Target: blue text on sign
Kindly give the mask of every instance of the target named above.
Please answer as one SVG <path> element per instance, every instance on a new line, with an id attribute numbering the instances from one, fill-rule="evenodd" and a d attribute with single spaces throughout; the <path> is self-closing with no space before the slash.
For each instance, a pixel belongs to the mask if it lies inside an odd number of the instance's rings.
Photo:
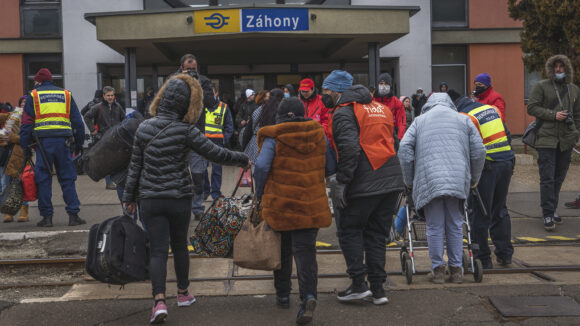
<path id="1" fill-rule="evenodd" d="M 242 32 L 248 32 L 273 31 L 298 31 L 309 30 L 309 17 L 307 8 L 294 8 L 290 9 L 241 9 L 242 21 Z"/>

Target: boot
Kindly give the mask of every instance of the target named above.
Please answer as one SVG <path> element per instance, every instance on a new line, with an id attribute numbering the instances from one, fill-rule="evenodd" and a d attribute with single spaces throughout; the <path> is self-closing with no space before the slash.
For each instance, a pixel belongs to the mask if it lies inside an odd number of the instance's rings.
<path id="1" fill-rule="evenodd" d="M 429 273 L 427 277 L 432 283 L 439 284 L 443 284 L 445 281 L 445 273 L 446 269 L 445 265 L 441 265 L 443 266 L 439 266 L 432 270 L 430 274 Z"/>
<path id="2" fill-rule="evenodd" d="M 45 216 L 41 221 L 37 223 L 37 226 L 40 227 L 53 227 L 52 221 L 52 217 L 54 216 Z"/>
<path id="3" fill-rule="evenodd" d="M 8 214 L 5 214 L 4 217 L 3 222 L 6 223 L 13 222 L 13 216 Z"/>
<path id="4" fill-rule="evenodd" d="M 28 222 L 29 220 L 29 206 L 27 205 L 22 205 L 20 212 L 20 216 L 18 217 L 17 222 Z"/>
<path id="5" fill-rule="evenodd" d="M 463 271 L 461 267 L 455 266 L 449 266 L 450 276 L 450 282 L 457 284 L 461 284 L 462 283 L 463 275 Z"/>
<path id="6" fill-rule="evenodd" d="M 86 221 L 82 219 L 77 215 L 79 214 L 69 214 L 69 226 L 75 226 L 79 225 L 86 224 Z"/>

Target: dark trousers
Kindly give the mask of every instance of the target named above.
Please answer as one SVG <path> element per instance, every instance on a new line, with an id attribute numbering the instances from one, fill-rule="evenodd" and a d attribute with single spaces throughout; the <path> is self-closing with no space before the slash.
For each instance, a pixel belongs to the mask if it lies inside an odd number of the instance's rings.
<path id="1" fill-rule="evenodd" d="M 487 161 L 481 176 L 478 186 L 478 190 L 487 213 L 486 216 L 474 198 L 470 198 L 470 205 L 473 209 L 472 220 L 472 238 L 474 242 L 473 248 L 475 257 L 483 261 L 490 261 L 490 249 L 488 243 L 488 234 L 489 234 L 495 246 L 495 255 L 502 259 L 511 259 L 514 250 L 511 241 L 511 222 L 509 214 L 506 207 L 506 201 L 513 169 L 513 161 L 495 162 Z"/>
<path id="2" fill-rule="evenodd" d="M 221 193 L 222 175 L 222 165 L 212 162 L 211 183 L 211 185 L 207 170 L 206 168 L 205 173 L 204 192 L 205 192 L 204 196 L 205 198 L 211 189 L 211 195 L 213 199 L 215 199 L 223 194 Z M 223 140 L 211 140 L 219 146 L 223 147 Z"/>
<path id="3" fill-rule="evenodd" d="M 340 221 L 338 230 L 339 242 L 346 262 L 348 275 L 355 283 L 363 282 L 366 275 L 372 286 L 377 286 L 385 282 L 386 278 L 385 265 L 386 241 L 396 207 L 398 192 L 367 197 L 356 198 L 348 200 L 347 207 L 340 211 L 339 217 Z"/>
<path id="4" fill-rule="evenodd" d="M 77 195 L 75 183 L 77 178 L 76 171 L 73 164 L 70 148 L 66 145 L 66 137 L 55 137 L 51 138 L 41 138 L 42 147 L 46 156 L 47 162 L 49 166 L 46 165 L 39 148 L 38 150 L 35 168 L 35 179 L 38 189 L 38 205 L 41 217 L 52 216 L 54 212 L 51 200 L 52 194 L 52 165 L 54 165 L 58 181 L 62 190 L 64 200 L 66 204 L 66 212 L 69 214 L 77 214 L 80 210 L 80 203 Z"/>
<path id="5" fill-rule="evenodd" d="M 187 289 L 189 285 L 189 255 L 187 245 L 187 237 L 191 213 L 191 197 L 179 199 L 157 198 L 143 199 L 139 201 L 139 205 L 140 215 L 145 224 L 150 242 L 150 276 L 152 284 L 152 290 L 153 296 L 160 294 L 165 294 L 166 288 L 166 276 L 168 252 L 170 246 L 173 253 L 174 259 L 174 267 L 177 278 L 177 285 L 179 289 Z"/>
<path id="6" fill-rule="evenodd" d="M 540 185 L 541 205 L 543 216 L 553 216 L 557 208 L 559 199 L 559 194 L 567 173 L 571 160 L 571 149 L 563 152 L 558 149 L 537 149 L 538 154 L 538 158 L 537 162 L 539 167 L 540 181 Z"/>
<path id="7" fill-rule="evenodd" d="M 314 228 L 312 229 L 306 229 L 281 232 L 281 259 L 282 265 L 280 270 L 274 271 L 274 283 L 277 296 L 282 297 L 290 296 L 291 287 L 292 259 L 296 260 L 296 266 L 299 286 L 300 298 L 304 299 L 306 295 L 312 294 L 317 298 L 317 283 L 318 267 L 316 259 L 316 238 L 318 233 L 318 229 Z"/>

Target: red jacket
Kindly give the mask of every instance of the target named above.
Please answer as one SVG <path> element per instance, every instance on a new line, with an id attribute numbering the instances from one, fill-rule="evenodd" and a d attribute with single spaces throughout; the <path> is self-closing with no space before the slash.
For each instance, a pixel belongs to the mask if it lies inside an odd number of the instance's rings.
<path id="1" fill-rule="evenodd" d="M 400 141 L 402 139 L 405 132 L 406 118 L 405 110 L 403 105 L 401 101 L 395 96 L 387 97 L 374 96 L 374 100 L 387 106 L 391 110 L 393 117 L 394 121 L 394 125 L 397 127 L 398 131 L 397 136 Z"/>
<path id="2" fill-rule="evenodd" d="M 300 98 L 305 108 L 305 117 L 310 118 L 320 123 L 324 129 L 326 135 L 330 142 L 330 139 L 328 132 L 329 114 L 329 110 L 323 103 L 321 99 L 321 95 L 316 94 L 305 100 L 301 95 Z"/>
<path id="3" fill-rule="evenodd" d="M 498 108 L 501 114 L 501 118 L 503 123 L 505 124 L 505 102 L 502 96 L 498 93 L 494 91 L 491 85 L 487 90 L 477 96 L 478 102 L 485 104 L 494 106 Z"/>

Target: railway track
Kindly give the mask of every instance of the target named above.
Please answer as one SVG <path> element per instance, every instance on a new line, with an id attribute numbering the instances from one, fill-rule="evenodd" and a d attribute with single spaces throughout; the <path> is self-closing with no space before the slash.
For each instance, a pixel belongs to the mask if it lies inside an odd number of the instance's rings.
<path id="1" fill-rule="evenodd" d="M 85 257 L 68 257 L 64 258 L 11 259 L 4 260 L 0 260 L 0 269 L 21 269 L 48 268 L 72 270 L 84 270 Z M 497 268 L 485 270 L 484 274 L 530 274 L 547 281 L 555 281 L 553 278 L 545 274 L 547 272 L 580 272 L 580 265 L 532 265 L 518 259 L 513 258 L 513 267 L 501 268 Z M 86 277 L 78 281 L 52 282 L 36 282 L 32 280 L 28 282 L 22 282 L 11 284 L 0 284 L 0 289 L 35 287 L 52 287 L 71 286 L 74 284 L 95 282 Z M 189 279 L 193 282 L 202 282 L 248 280 L 267 280 L 272 279 L 272 275 L 265 271 L 263 275 L 236 275 L 234 266 L 234 270 L 225 277 L 201 277 Z M 575 247 L 580 247 L 580 243 L 563 243 L 559 243 L 535 244 L 531 243 L 527 244 L 514 244 L 514 247 L 558 247 L 562 246 Z M 321 273 L 318 278 L 345 278 L 349 276 L 344 273 Z M 316 250 L 318 255 L 333 255 L 342 254 L 341 250 L 335 249 Z M 415 275 L 424 275 L 430 272 L 427 270 L 417 270 Z M 400 250 L 400 247 L 391 247 L 386 250 L 391 252 Z M 202 258 L 208 258 L 190 253 L 190 257 L 195 259 Z M 401 275 L 401 271 L 390 271 L 388 275 Z M 427 250 L 427 247 L 417 247 L 416 250 Z M 168 279 L 167 281 L 171 282 L 176 280 Z"/>

